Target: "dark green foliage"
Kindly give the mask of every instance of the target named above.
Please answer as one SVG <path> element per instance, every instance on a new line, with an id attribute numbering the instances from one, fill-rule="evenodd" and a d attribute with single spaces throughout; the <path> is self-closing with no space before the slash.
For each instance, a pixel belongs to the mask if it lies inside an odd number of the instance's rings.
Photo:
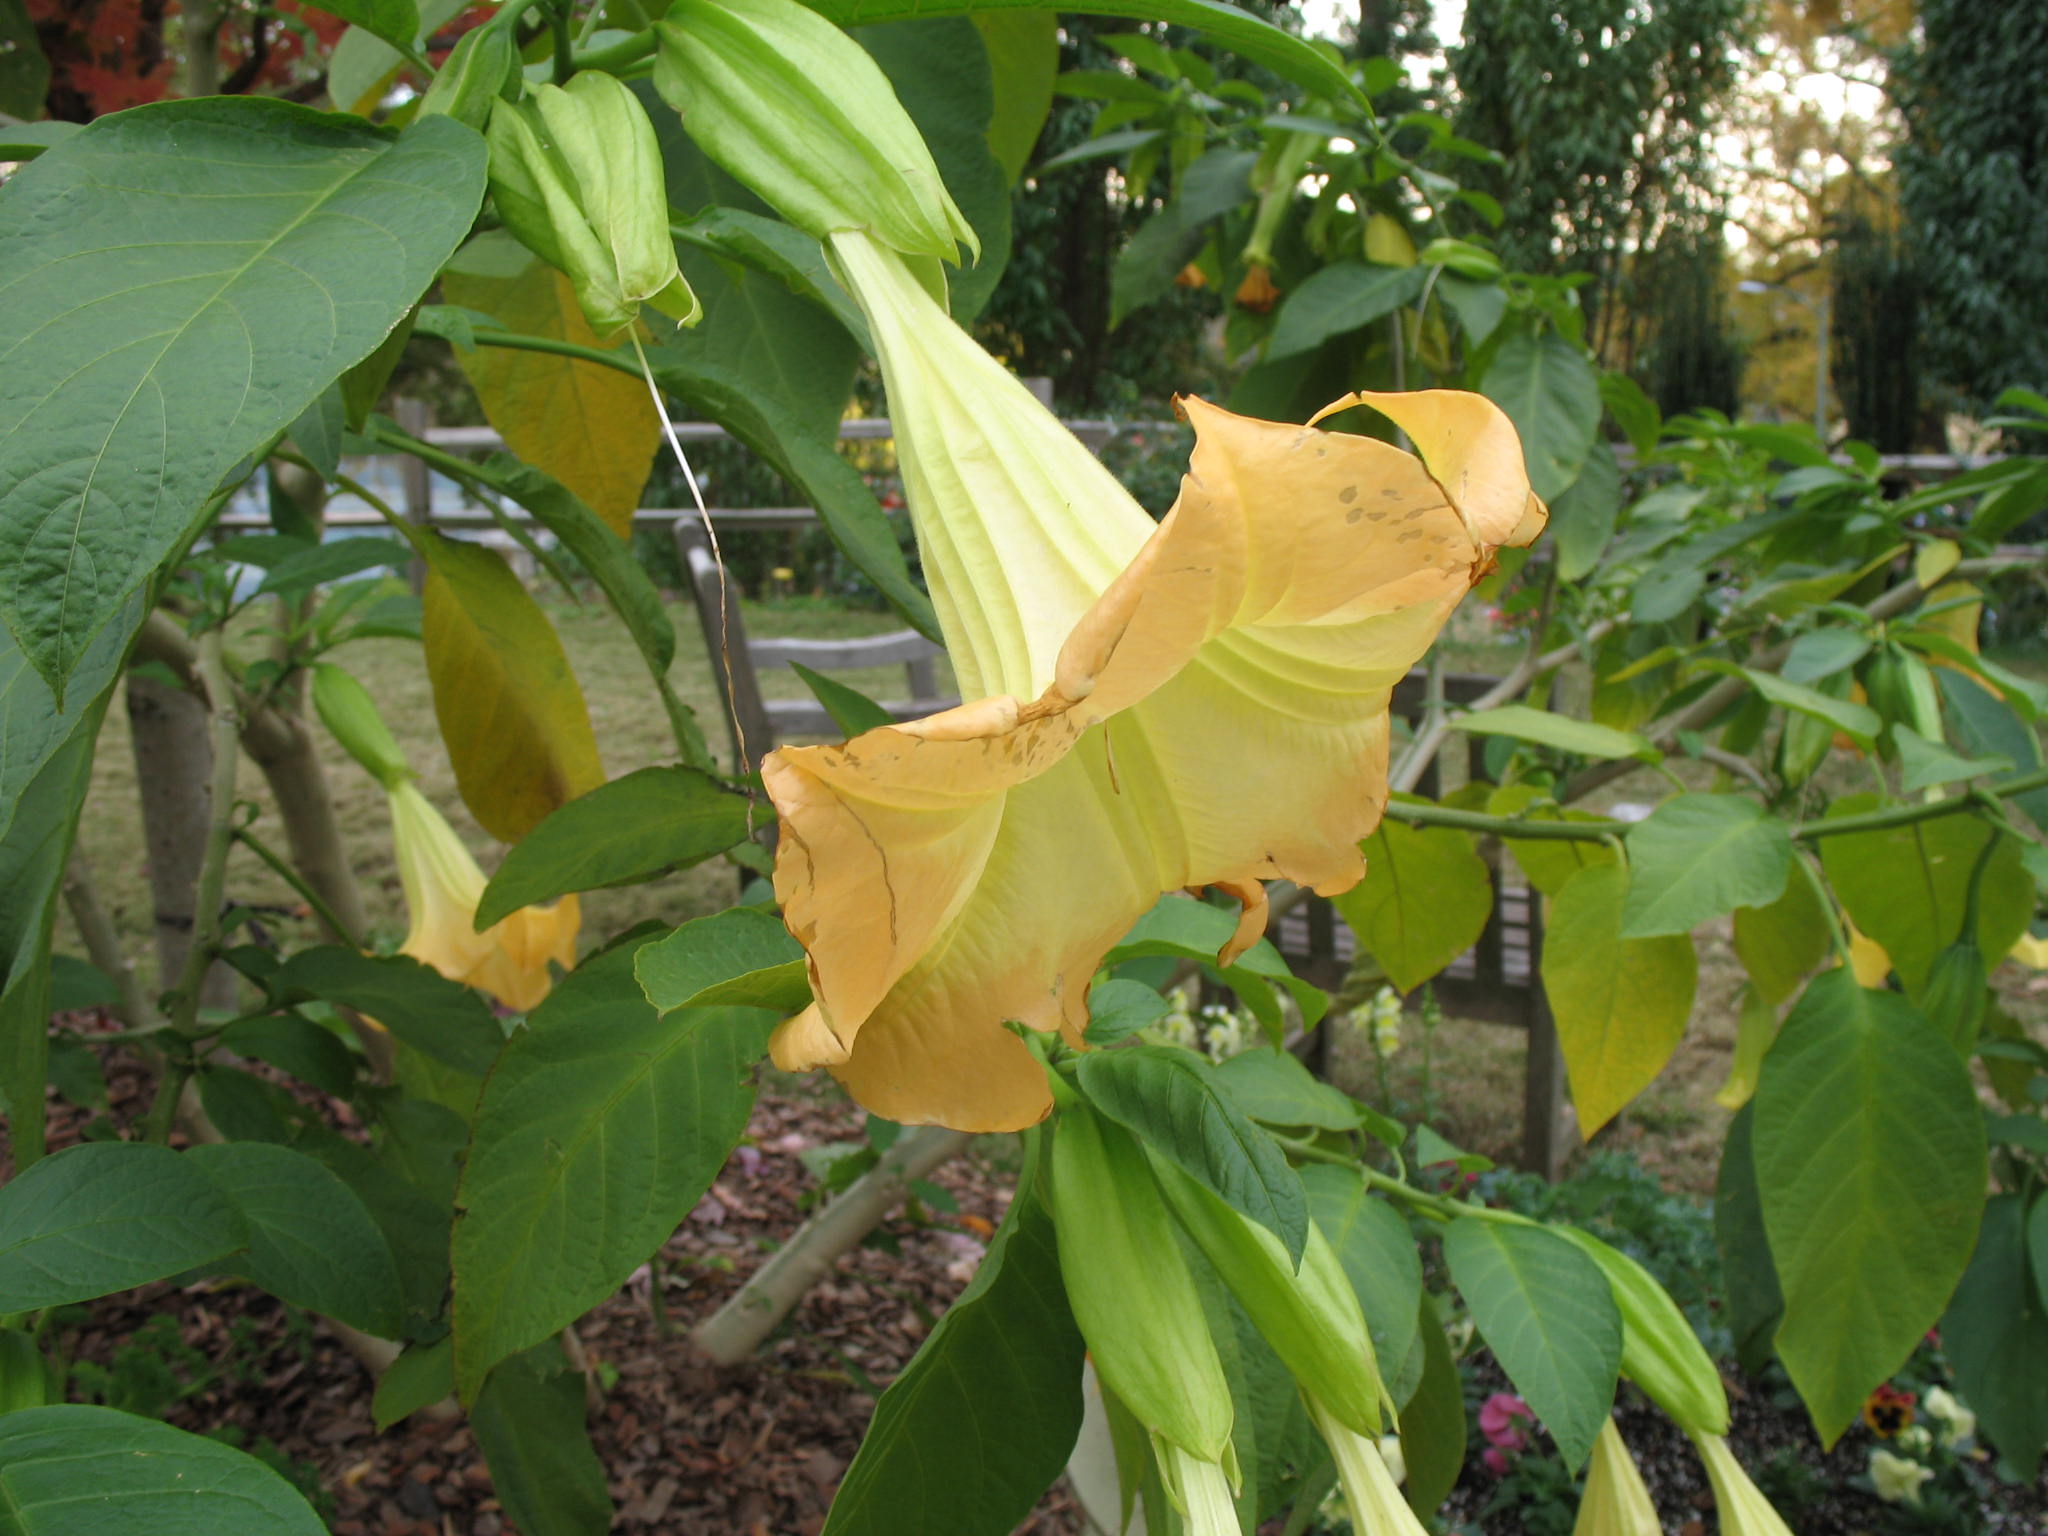
<path id="1" fill-rule="evenodd" d="M 1895 231 L 1881 230 L 1859 215 L 1845 220 L 1836 235 L 1833 265 L 1833 320 L 1830 381 L 1852 437 L 1867 442 L 1883 453 L 1906 453 L 1920 445 L 1922 280 L 1919 262 Z"/>
<path id="2" fill-rule="evenodd" d="M 1908 132 L 1894 153 L 1899 192 L 1924 270 L 1926 363 L 1932 377 L 1972 401 L 1989 401 L 2007 386 L 2048 384 L 2048 248 L 2040 237 L 2048 222 L 2048 102 L 2040 87 L 2048 72 L 2048 30 L 2038 4 L 1987 5 L 1971 0 L 1922 0 L 1917 40 L 1893 54 L 1890 85 Z"/>
<path id="3" fill-rule="evenodd" d="M 1666 417 L 1702 407 L 1738 415 L 1744 350 L 1728 323 L 1726 293 L 1722 280 L 1726 257 L 1717 231 L 1708 239 L 1692 233 L 1680 234 L 1638 259 L 1637 275 L 1645 319 L 1654 329 L 1644 360 L 1643 374 L 1646 390 Z"/>

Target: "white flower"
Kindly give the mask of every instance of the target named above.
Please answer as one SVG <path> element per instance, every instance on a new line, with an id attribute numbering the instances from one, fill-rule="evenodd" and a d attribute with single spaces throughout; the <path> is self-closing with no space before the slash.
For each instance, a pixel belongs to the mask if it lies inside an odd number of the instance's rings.
<path id="1" fill-rule="evenodd" d="M 1934 1476 L 1933 1470 L 1917 1462 L 1882 1449 L 1872 1450 L 1869 1465 L 1869 1475 L 1878 1496 L 1887 1502 L 1920 1506 L 1922 1486 Z"/>
<path id="2" fill-rule="evenodd" d="M 1971 1439 L 1977 1434 L 1977 1416 L 1946 1389 L 1938 1387 L 1928 1392 L 1923 1405 L 1927 1415 L 1941 1423 L 1940 1442 L 1946 1448 L 1952 1448 L 1962 1441 Z"/>

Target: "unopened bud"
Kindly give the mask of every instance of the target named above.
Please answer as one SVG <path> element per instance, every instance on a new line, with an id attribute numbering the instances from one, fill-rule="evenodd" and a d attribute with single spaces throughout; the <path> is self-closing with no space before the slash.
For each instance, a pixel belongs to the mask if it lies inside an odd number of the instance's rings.
<path id="1" fill-rule="evenodd" d="M 506 227 L 525 245 L 568 276 L 586 318 L 599 336 L 610 336 L 632 323 L 642 302 L 688 326 L 702 313 L 676 262 L 658 142 L 639 102 L 622 82 L 602 72 L 587 71 L 574 76 L 567 87 L 536 85 L 529 100 L 497 103 L 488 123 L 492 199 Z"/>
<path id="2" fill-rule="evenodd" d="M 316 712 L 339 744 L 389 791 L 414 777 L 402 752 L 365 688 L 347 670 L 330 663 L 316 663 L 312 670 L 311 696 Z"/>
<path id="3" fill-rule="evenodd" d="M 1647 1489 L 1611 1416 L 1596 1438 L 1572 1536 L 1661 1536 L 1662 1528 Z"/>
<path id="4" fill-rule="evenodd" d="M 1548 1229 L 1570 1240 L 1597 1263 L 1607 1279 L 1623 1324 L 1622 1374 L 1635 1383 L 1672 1421 L 1691 1434 L 1725 1434 L 1729 1423 L 1728 1401 L 1718 1370 L 1683 1313 L 1651 1275 L 1634 1260 L 1576 1228 L 1561 1226 Z"/>
<path id="5" fill-rule="evenodd" d="M 520 79 L 518 54 L 511 35 L 499 27 L 487 24 L 469 30 L 458 42 L 422 98 L 418 116 L 447 115 L 479 132 L 485 131 L 495 105 Z"/>
<path id="6" fill-rule="evenodd" d="M 876 62 L 846 32 L 797 0 L 677 0 L 656 28 L 660 41 L 654 77 L 656 88 L 683 116 L 688 133 L 707 155 L 793 223 L 821 240 L 839 231 L 865 231 L 900 253 L 957 262 L 960 242 L 979 257 L 979 237 L 950 197 L 928 148 Z"/>

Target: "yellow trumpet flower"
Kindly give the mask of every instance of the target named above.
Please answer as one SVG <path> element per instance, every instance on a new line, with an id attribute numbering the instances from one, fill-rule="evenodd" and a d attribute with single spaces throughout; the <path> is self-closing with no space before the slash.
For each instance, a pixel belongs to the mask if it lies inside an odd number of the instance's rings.
<path id="1" fill-rule="evenodd" d="M 1721 1435 L 1695 1434 L 1691 1436 L 1704 1464 L 1714 1496 L 1721 1531 L 1728 1536 L 1792 1536 L 1788 1526 L 1746 1474 Z"/>
<path id="2" fill-rule="evenodd" d="M 774 883 L 787 923 L 807 951 L 815 1003 L 776 1033 L 773 1056 L 789 1071 L 827 1065 L 868 1109 L 896 1120 L 990 1132 L 1039 1121 L 1052 1105 L 1042 1070 L 1006 1021 L 1080 1040 L 1089 984 L 1102 956 L 1165 891 L 1215 885 L 1244 904 L 1226 961 L 1256 941 L 1265 926 L 1264 878 L 1286 878 L 1334 894 L 1363 876 L 1359 842 L 1377 823 L 1386 795 L 1390 694 L 1503 544 L 1530 542 L 1547 515 L 1529 488 L 1513 426 L 1484 398 L 1450 391 L 1346 396 L 1316 418 L 1361 402 L 1396 420 L 1418 445 L 1419 457 L 1377 440 L 1245 418 L 1189 398 L 1180 403 L 1198 438 L 1176 507 L 1156 526 L 1099 463 L 948 317 L 903 259 L 862 234 L 836 234 L 830 246 L 836 269 L 867 314 L 881 359 L 911 514 L 966 705 L 923 720 L 870 731 L 843 745 L 781 749 L 762 768 L 783 827 Z"/>
<path id="3" fill-rule="evenodd" d="M 1330 1414 L 1312 1395 L 1307 1401 L 1311 1417 L 1330 1449 L 1338 1471 L 1353 1531 L 1362 1536 L 1426 1536 L 1426 1529 L 1400 1492 L 1394 1473 L 1377 1441 L 1356 1432 Z"/>
<path id="4" fill-rule="evenodd" d="M 549 962 L 574 967 L 581 906 L 573 893 L 549 907 L 528 906 L 478 934 L 472 923 L 488 881 L 450 824 L 406 776 L 386 786 L 401 884 L 411 923 L 401 951 L 451 979 L 483 990 L 517 1013 L 529 1011 L 546 996 L 552 984 Z"/>

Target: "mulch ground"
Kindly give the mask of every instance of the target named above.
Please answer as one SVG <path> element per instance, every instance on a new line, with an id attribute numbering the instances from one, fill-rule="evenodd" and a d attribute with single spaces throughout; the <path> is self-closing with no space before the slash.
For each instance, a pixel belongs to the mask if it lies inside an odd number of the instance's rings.
<path id="1" fill-rule="evenodd" d="M 862 1140 L 863 1115 L 840 1098 L 764 1091 L 743 1144 L 662 1253 L 663 1318 L 653 1307 L 654 1274 L 646 1267 L 577 1327 L 602 1390 L 590 1423 L 598 1457 L 610 1475 L 618 1532 L 668 1536 L 815 1536 L 877 1400 L 969 1278 L 1008 1202 L 1009 1176 L 970 1156 L 933 1174 L 960 1210 L 917 1226 L 897 1218 L 841 1261 L 746 1365 L 720 1370 L 692 1354 L 687 1332 L 719 1306 L 801 1221 L 818 1185 L 797 1155 L 811 1147 Z M 176 1399 L 160 1415 L 185 1430 L 225 1434 L 300 1480 L 337 1536 L 514 1536 L 468 1428 L 420 1415 L 379 1435 L 370 1422 L 371 1377 L 322 1323 L 238 1282 L 212 1281 L 190 1287 L 155 1285 L 95 1302 L 65 1334 L 73 1359 L 110 1371 L 127 1344 L 124 1381 Z M 123 1125 L 141 1116 L 148 1082 L 139 1063 L 117 1053 L 108 1057 L 109 1119 Z M 1050 1491 L 1019 1536 L 1075 1536 L 1084 1528 L 1063 1482 Z M 86 1114 L 52 1096 L 51 1145 L 77 1141 Z M 127 1340 L 148 1327 L 153 1331 L 145 1360 Z"/>

